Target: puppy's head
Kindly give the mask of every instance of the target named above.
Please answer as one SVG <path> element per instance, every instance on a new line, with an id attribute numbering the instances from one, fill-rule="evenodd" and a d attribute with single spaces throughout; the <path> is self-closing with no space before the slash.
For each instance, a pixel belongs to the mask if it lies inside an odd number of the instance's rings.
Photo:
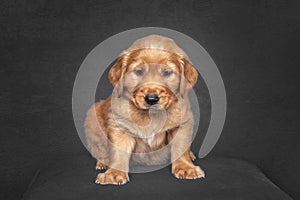
<path id="1" fill-rule="evenodd" d="M 198 75 L 191 62 L 182 56 L 168 51 L 156 49 L 141 49 L 125 52 L 121 54 L 114 66 L 111 69 L 109 73 L 109 78 L 115 89 L 119 97 L 123 95 L 128 97 L 134 104 L 137 108 L 146 110 L 155 105 L 155 106 L 162 107 L 166 109 L 175 101 L 177 101 L 176 95 L 180 95 L 184 98 L 187 93 L 187 90 L 193 86 L 196 83 Z"/>

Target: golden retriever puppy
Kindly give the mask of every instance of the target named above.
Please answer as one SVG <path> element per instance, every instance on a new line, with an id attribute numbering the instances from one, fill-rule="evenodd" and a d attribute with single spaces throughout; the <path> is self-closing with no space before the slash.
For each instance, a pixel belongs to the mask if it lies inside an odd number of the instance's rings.
<path id="1" fill-rule="evenodd" d="M 172 163 L 172 173 L 176 177 L 182 179 L 194 179 L 204 177 L 204 173 L 199 166 L 192 164 L 195 157 L 190 149 L 193 127 L 193 118 L 188 97 L 188 90 L 196 83 L 198 76 L 197 72 L 186 54 L 172 39 L 157 35 L 150 35 L 136 41 L 126 50 L 121 54 L 109 72 L 109 78 L 114 88 L 112 95 L 106 99 L 94 104 L 87 113 L 85 124 L 86 138 L 91 153 L 97 160 L 96 169 L 107 169 L 105 173 L 99 173 L 96 179 L 97 184 L 111 184 L 122 185 L 129 181 L 128 171 L 131 164 L 155 165 L 167 162 L 169 159 Z"/>

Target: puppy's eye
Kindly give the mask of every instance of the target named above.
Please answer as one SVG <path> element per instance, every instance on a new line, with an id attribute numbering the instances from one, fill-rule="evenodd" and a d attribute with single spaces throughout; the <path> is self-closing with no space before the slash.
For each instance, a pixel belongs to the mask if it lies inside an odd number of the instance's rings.
<path id="1" fill-rule="evenodd" d="M 162 76 L 167 77 L 168 77 L 172 74 L 172 70 L 168 69 L 167 69 L 162 72 Z"/>
<path id="2" fill-rule="evenodd" d="M 138 76 L 143 76 L 144 72 L 142 69 L 139 68 L 135 70 L 135 74 Z"/>

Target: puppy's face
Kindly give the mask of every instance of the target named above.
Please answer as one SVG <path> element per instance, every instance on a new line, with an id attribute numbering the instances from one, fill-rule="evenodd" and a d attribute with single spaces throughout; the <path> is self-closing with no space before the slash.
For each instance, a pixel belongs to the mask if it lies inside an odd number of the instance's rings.
<path id="1" fill-rule="evenodd" d="M 176 54 L 161 50 L 145 49 L 141 49 L 120 56 L 117 62 L 110 71 L 110 79 L 113 85 L 114 85 L 119 96 L 127 94 L 129 99 L 133 102 L 136 107 L 140 109 L 146 110 L 155 105 L 158 108 L 163 108 L 167 109 L 177 99 L 176 95 L 184 95 L 189 87 L 195 84 L 198 74 L 190 62 Z"/>

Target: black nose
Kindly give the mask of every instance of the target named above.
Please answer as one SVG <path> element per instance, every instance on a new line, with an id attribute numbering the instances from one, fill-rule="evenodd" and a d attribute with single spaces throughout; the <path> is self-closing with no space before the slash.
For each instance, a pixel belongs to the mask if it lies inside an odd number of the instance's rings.
<path id="1" fill-rule="evenodd" d="M 157 94 L 147 94 L 144 98 L 147 104 L 152 105 L 157 104 L 160 98 L 159 97 Z"/>

